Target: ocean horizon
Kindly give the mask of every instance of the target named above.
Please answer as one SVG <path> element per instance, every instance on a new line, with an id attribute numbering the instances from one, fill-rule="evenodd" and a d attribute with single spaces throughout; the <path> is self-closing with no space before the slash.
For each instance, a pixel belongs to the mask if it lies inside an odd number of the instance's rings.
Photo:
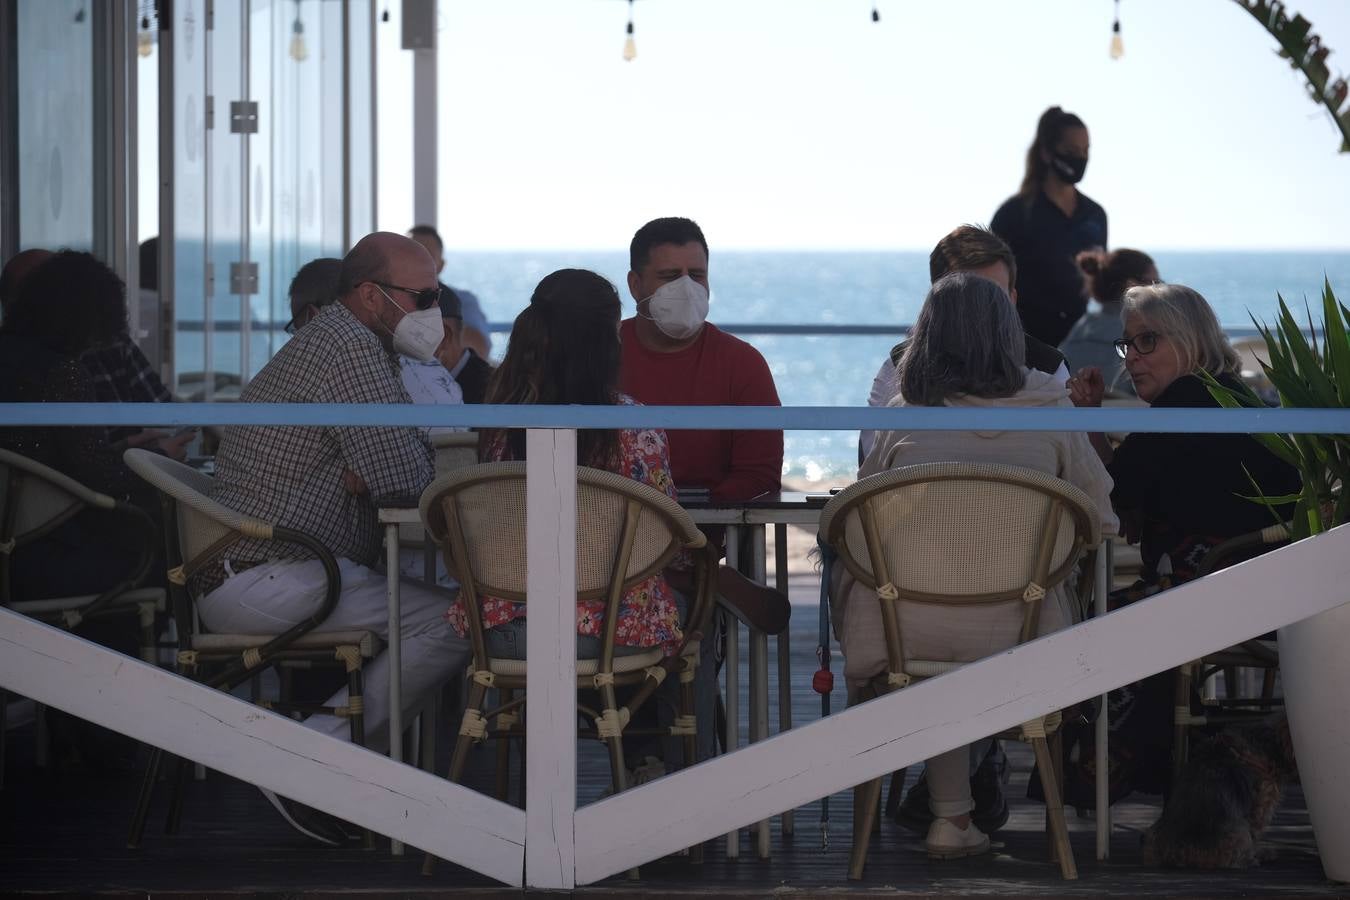
<path id="1" fill-rule="evenodd" d="M 896 327 L 896 335 L 743 335 L 766 357 L 784 406 L 865 406 L 874 374 L 902 328 L 912 323 L 929 288 L 928 251 L 743 251 L 714 249 L 709 260 L 710 321 L 740 324 L 864 324 Z M 1207 298 L 1225 328 L 1250 331 L 1253 319 L 1274 321 L 1279 294 L 1300 311 L 1304 300 L 1319 303 L 1324 275 L 1345 301 L 1350 302 L 1350 250 L 1310 250 L 1290 251 L 1159 251 L 1152 254 L 1165 281 L 1189 285 Z M 493 251 L 449 252 L 442 280 L 475 293 L 491 323 L 508 325 L 527 303 L 534 287 L 543 276 L 562 267 L 590 268 L 613 281 L 623 301 L 625 318 L 636 308 L 626 286 L 627 251 Z M 856 471 L 856 432 L 788 432 L 783 475 L 813 481 L 852 477 Z M 495 334 L 492 354 L 498 357 L 505 351 L 506 334 Z"/>

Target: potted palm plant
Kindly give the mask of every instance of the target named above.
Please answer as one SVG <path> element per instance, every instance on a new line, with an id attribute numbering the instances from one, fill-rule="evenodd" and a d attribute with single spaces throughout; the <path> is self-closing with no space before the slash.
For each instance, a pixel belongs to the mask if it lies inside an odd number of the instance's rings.
<path id="1" fill-rule="evenodd" d="M 1350 654 L 1345 651 L 1350 637 L 1350 603 L 1279 630 L 1280 665 L 1288 716 L 1303 789 L 1325 872 L 1334 881 L 1350 881 L 1350 770 L 1345 763 L 1350 741 Z M 1269 357 L 1261 365 L 1278 394 L 1281 406 L 1301 408 L 1345 408 L 1350 400 L 1350 310 L 1337 301 L 1329 281 L 1323 281 L 1321 342 L 1309 309 L 1307 334 L 1302 330 L 1281 296 L 1278 320 L 1273 328 L 1256 321 Z M 1343 489 L 1350 477 L 1350 434 L 1297 435 L 1270 434 L 1253 436 L 1301 473 L 1302 490 L 1294 496 L 1253 498 L 1268 505 L 1295 503 L 1289 529 L 1293 540 L 1315 535 L 1350 520 L 1350 492 Z M 1211 380 L 1210 390 L 1221 405 L 1232 408 L 1253 405 L 1255 394 L 1237 395 Z"/>

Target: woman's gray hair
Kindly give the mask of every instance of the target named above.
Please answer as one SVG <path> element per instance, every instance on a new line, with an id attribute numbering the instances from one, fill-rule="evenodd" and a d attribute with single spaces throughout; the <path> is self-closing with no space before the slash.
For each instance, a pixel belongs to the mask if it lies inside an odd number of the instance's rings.
<path id="1" fill-rule="evenodd" d="M 940 406 L 950 397 L 963 394 L 989 398 L 1009 397 L 1025 386 L 1025 338 L 1020 319 L 1007 293 L 995 282 L 963 271 L 945 276 L 933 284 L 914 325 L 898 365 L 899 391 L 909 405 Z"/>
<path id="2" fill-rule="evenodd" d="M 1193 289 L 1177 284 L 1157 284 L 1130 288 L 1123 296 L 1122 320 L 1132 315 L 1144 318 L 1157 330 L 1165 334 L 1181 354 L 1183 364 L 1188 364 L 1190 372 L 1204 370 L 1215 376 L 1240 371 L 1240 359 L 1224 334 L 1212 309 L 1203 296 Z"/>

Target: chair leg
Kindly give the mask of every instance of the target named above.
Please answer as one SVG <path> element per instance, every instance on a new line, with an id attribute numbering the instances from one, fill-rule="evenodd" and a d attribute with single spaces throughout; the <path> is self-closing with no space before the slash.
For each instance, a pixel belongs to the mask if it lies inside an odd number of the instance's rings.
<path id="1" fill-rule="evenodd" d="M 1042 784 L 1050 820 L 1051 836 L 1063 878 L 1067 880 L 1076 880 L 1078 876 L 1068 834 L 1059 782 L 1055 776 L 1055 766 L 1051 756 L 1047 740 L 1041 736 L 1031 740 L 1039 770 L 1042 774 Z"/>
<path id="2" fill-rule="evenodd" d="M 462 725 L 452 755 L 448 777 L 451 782 L 458 783 L 462 777 L 467 761 L 467 757 L 473 738 Z M 481 715 L 486 695 L 486 686 L 471 680 L 464 709 L 464 714 L 466 721 L 472 712 Z M 421 875 L 429 877 L 434 874 L 437 858 L 433 853 L 425 853 Z"/>
<path id="3" fill-rule="evenodd" d="M 680 689 L 680 711 L 682 715 L 696 721 L 696 706 L 695 683 L 694 679 L 686 680 L 681 676 Z M 697 733 L 683 735 L 683 744 L 684 766 L 689 767 L 697 763 Z M 689 857 L 691 865 L 702 865 L 704 860 L 703 851 L 703 844 L 701 840 L 689 848 Z"/>
<path id="4" fill-rule="evenodd" d="M 361 657 L 357 654 L 355 664 L 348 668 L 348 699 L 350 734 L 352 743 L 361 747 L 366 747 L 366 732 L 364 718 L 364 683 Z M 367 827 L 362 832 L 362 849 L 373 850 L 375 846 L 375 836 Z"/>
<path id="5" fill-rule="evenodd" d="M 907 768 L 901 768 L 892 772 L 886 795 L 884 814 L 886 818 L 893 818 L 898 811 L 901 800 L 907 773 Z"/>
<path id="6" fill-rule="evenodd" d="M 142 842 L 145 823 L 164 754 L 163 750 L 157 747 L 153 747 L 148 761 L 129 832 L 127 842 L 128 849 L 138 849 Z"/>
<path id="7" fill-rule="evenodd" d="M 179 832 L 181 824 L 184 799 L 191 763 L 184 757 L 175 757 L 175 766 L 171 789 L 169 810 L 166 818 L 165 829 L 165 834 L 173 835 Z"/>
<path id="8" fill-rule="evenodd" d="M 1188 756 L 1190 696 L 1192 685 L 1194 663 L 1186 663 L 1176 668 L 1174 702 L 1174 734 L 1172 750 L 1172 762 L 1171 783 L 1175 787 Z"/>
<path id="9" fill-rule="evenodd" d="M 609 752 L 612 775 L 612 781 L 614 794 L 622 793 L 627 788 L 627 774 L 621 734 L 614 734 L 604 738 Z M 604 712 L 619 709 L 613 684 L 602 686 L 600 690 Z M 635 867 L 628 871 L 627 876 L 631 881 L 639 878 L 639 869 Z"/>
<path id="10" fill-rule="evenodd" d="M 883 779 L 878 778 L 854 788 L 854 840 L 850 855 L 848 878 L 855 881 L 861 879 L 869 846 L 874 823 L 878 812 Z"/>
<path id="11" fill-rule="evenodd" d="M 1273 699 L 1277 670 L 1273 668 L 1266 668 L 1263 673 L 1261 699 L 1264 701 L 1261 707 L 1263 711 L 1269 711 L 1271 707 L 1269 701 Z"/>

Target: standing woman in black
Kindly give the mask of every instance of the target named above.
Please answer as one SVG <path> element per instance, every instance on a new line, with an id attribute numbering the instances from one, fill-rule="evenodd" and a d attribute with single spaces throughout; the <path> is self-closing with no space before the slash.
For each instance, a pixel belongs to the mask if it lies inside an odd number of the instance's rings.
<path id="1" fill-rule="evenodd" d="M 1019 192 L 1001 205 L 991 223 L 991 230 L 1008 243 L 1016 257 L 1018 309 L 1027 333 L 1052 346 L 1058 346 L 1087 307 L 1088 289 L 1074 258 L 1083 250 L 1107 247 L 1107 217 L 1103 208 L 1076 188 L 1086 170 L 1089 152 L 1089 132 L 1080 117 L 1053 106 L 1040 116 L 1035 139 L 1028 150 L 1024 178 Z"/>

